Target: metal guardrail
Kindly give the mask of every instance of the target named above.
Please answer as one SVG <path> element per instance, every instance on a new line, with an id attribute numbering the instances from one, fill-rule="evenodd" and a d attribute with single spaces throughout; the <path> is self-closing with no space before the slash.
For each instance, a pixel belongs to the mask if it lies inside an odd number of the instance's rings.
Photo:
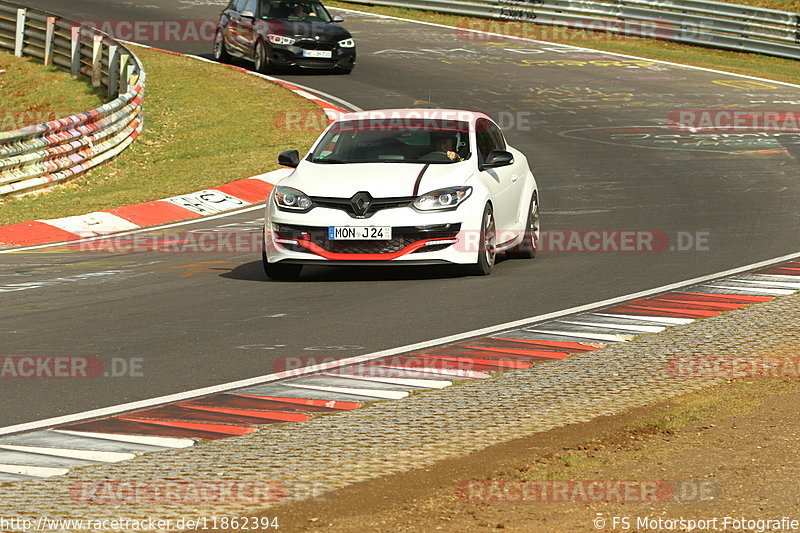
<path id="1" fill-rule="evenodd" d="M 63 182 L 117 156 L 129 146 L 142 131 L 142 108 L 146 74 L 140 61 L 130 49 L 94 28 L 49 14 L 0 0 L 0 48 L 12 51 L 16 56 L 38 58 L 45 65 L 55 67 L 90 81 L 93 87 L 106 89 L 111 101 L 96 109 L 58 120 L 0 133 L 0 197 L 24 194 Z"/>
<path id="2" fill-rule="evenodd" d="M 349 3 L 410 8 L 459 15 L 526 22 L 545 25 L 568 27 L 591 31 L 602 31 L 745 52 L 751 52 L 792 59 L 800 59 L 800 13 L 795 13 L 706 0 L 442 0 L 342 0 Z"/>

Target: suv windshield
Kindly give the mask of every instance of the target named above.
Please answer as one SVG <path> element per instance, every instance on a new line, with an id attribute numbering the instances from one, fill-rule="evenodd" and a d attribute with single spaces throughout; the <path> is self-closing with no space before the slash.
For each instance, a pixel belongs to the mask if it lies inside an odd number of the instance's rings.
<path id="1" fill-rule="evenodd" d="M 332 19 L 324 7 L 320 2 L 309 1 L 261 0 L 261 18 L 266 20 L 271 19 L 292 22 L 317 22 L 330 23 Z"/>
<path id="2" fill-rule="evenodd" d="M 310 156 L 310 160 L 316 163 L 357 163 L 390 162 L 445 164 L 457 163 L 470 157 L 469 128 L 466 122 L 447 120 L 421 120 L 399 119 L 398 121 L 386 120 L 358 120 L 337 122 L 324 136 Z"/>

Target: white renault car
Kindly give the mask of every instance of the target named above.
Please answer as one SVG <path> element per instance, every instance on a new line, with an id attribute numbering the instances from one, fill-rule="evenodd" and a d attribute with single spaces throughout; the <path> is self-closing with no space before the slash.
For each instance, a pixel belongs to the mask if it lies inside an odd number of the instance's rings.
<path id="1" fill-rule="evenodd" d="M 476 275 L 489 275 L 499 252 L 518 258 L 533 258 L 539 240 L 539 202 L 537 185 L 524 155 L 507 144 L 499 127 L 484 113 L 453 110 L 402 109 L 359 112 L 343 115 L 323 132 L 308 154 L 301 159 L 296 149 L 281 153 L 279 163 L 295 170 L 275 185 L 267 203 L 264 233 L 263 265 L 268 277 L 274 279 L 297 279 L 304 265 L 363 265 L 460 264 Z"/>

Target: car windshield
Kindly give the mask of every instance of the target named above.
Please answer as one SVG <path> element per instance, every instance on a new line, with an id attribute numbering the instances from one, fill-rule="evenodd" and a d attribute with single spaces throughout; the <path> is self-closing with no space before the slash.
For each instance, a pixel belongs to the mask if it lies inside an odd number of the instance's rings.
<path id="1" fill-rule="evenodd" d="M 316 163 L 359 163 L 388 162 L 444 164 L 456 163 L 470 158 L 469 127 L 467 122 L 447 120 L 413 120 L 401 119 L 397 121 L 387 120 L 363 120 L 341 121 L 333 125 L 318 144 L 308 159 Z"/>
<path id="2" fill-rule="evenodd" d="M 277 0 L 262 0 L 260 13 L 262 19 L 269 20 L 267 19 L 294 22 L 319 22 L 330 23 L 332 20 L 326 9 L 320 2 L 308 1 L 298 1 L 300 2 Z"/>

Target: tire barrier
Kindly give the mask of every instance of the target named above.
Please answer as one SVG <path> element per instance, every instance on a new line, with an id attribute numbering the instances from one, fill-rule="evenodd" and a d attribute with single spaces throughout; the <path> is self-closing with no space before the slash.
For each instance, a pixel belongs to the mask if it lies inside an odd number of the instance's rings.
<path id="1" fill-rule="evenodd" d="M 682 43 L 745 52 L 750 52 L 792 59 L 800 59 L 800 13 L 796 13 L 707 0 L 475 0 L 468 1 L 449 0 L 343 0 L 349 3 L 409 8 L 456 15 L 513 21 L 666 40 Z"/>
<path id="2" fill-rule="evenodd" d="M 105 89 L 112 100 L 98 108 L 61 119 L 0 133 L 0 197 L 25 194 L 62 183 L 117 156 L 133 143 L 143 128 L 143 102 L 146 74 L 138 57 L 126 46 L 91 27 L 46 13 L 0 0 L 0 48 L 11 51 L 18 57 L 31 57 L 41 60 L 43 64 L 69 72 L 74 76 L 90 81 L 93 87 Z"/>

